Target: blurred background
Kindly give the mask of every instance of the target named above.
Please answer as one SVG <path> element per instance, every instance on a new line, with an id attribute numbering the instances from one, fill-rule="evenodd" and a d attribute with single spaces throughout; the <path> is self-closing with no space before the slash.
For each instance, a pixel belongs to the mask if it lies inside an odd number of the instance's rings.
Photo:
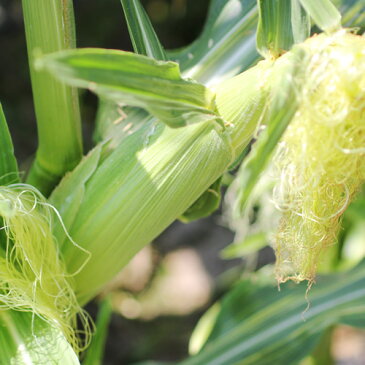
<path id="1" fill-rule="evenodd" d="M 225 292 L 247 267 L 256 268 L 273 261 L 274 257 L 271 248 L 264 248 L 254 260 L 249 262 L 240 259 L 224 260 L 220 257 L 221 250 L 233 241 L 233 234 L 224 224 L 219 211 L 211 217 L 187 224 L 176 222 L 149 246 L 140 252 L 125 270 L 116 277 L 105 290 L 111 297 L 114 312 L 107 341 L 104 365 L 128 364 L 149 359 L 175 362 L 187 356 L 189 337 L 199 318 L 210 305 Z M 9 124 L 21 170 L 25 171 L 33 157 L 37 145 L 36 128 L 31 91 L 22 17 L 21 2 L 12 0 L 0 0 L 0 98 Z M 78 47 L 100 47 L 132 50 L 121 6 L 119 0 L 74 0 Z M 202 30 L 210 0 L 144 0 L 143 3 L 153 23 L 163 45 L 167 48 L 179 48 L 192 42 Z M 365 336 L 363 332 L 341 326 L 334 334 L 333 354 L 338 364 L 356 365 L 365 364 Z M 96 97 L 84 90 L 81 95 L 85 144 L 85 152 L 92 146 L 91 137 L 96 108 Z M 98 298 L 87 307 L 94 317 L 98 306 Z"/>

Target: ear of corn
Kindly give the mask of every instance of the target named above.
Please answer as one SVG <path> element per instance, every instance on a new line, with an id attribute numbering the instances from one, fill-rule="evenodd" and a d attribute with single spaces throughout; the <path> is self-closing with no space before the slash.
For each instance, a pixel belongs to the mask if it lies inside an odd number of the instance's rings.
<path id="1" fill-rule="evenodd" d="M 121 145 L 99 164 L 95 172 L 86 184 L 83 199 L 69 231 L 75 242 L 86 248 L 92 255 L 86 265 L 75 277 L 77 285 L 76 289 L 79 299 L 84 302 L 94 295 L 106 281 L 110 280 L 142 247 L 148 243 L 187 209 L 225 170 L 233 158 L 232 148 L 220 125 L 210 122 L 203 122 L 180 129 L 171 129 L 159 124 L 151 128 L 143 128 L 125 139 Z M 78 271 L 85 261 L 85 256 L 76 256 L 74 250 L 66 243 L 61 249 L 70 273 Z M 64 215 L 67 223 L 68 210 Z M 65 211 L 61 205 L 60 212 Z M 214 166 L 209 163 L 215 161 Z"/>
<path id="2" fill-rule="evenodd" d="M 79 272 L 74 276 L 78 298 L 83 303 L 88 300 L 129 261 L 132 256 L 153 239 L 175 219 L 182 215 L 225 171 L 246 146 L 260 120 L 265 98 L 262 86 L 258 81 L 261 75 L 261 67 L 256 71 L 247 73 L 247 78 L 241 77 L 230 85 L 236 89 L 236 98 L 240 99 L 241 103 L 231 104 L 230 108 L 222 106 L 230 98 L 224 95 L 233 88 L 227 87 L 217 94 L 217 109 L 222 111 L 211 120 L 206 121 L 204 112 L 200 122 L 178 129 L 172 129 L 152 120 L 132 134 L 124 138 L 121 144 L 110 150 L 107 145 L 96 147 L 73 173 L 66 177 L 52 195 L 51 200 L 63 217 L 68 230 L 73 239 L 91 253 L 91 259 L 85 264 L 86 255 L 75 255 L 75 250 L 67 243 L 67 239 L 60 229 L 56 230 L 65 262 L 70 273 Z M 61 54 L 58 58 L 58 76 L 63 78 L 63 71 L 67 72 L 67 81 L 74 83 L 68 79 L 73 71 L 67 55 L 64 61 Z M 232 119 L 225 122 L 225 127 L 218 120 L 223 117 Z M 87 54 L 79 53 L 85 57 L 82 62 L 86 63 Z M 84 80 L 82 85 L 88 85 L 90 81 Z M 74 198 L 67 201 L 69 194 Z M 240 108 L 235 112 L 230 110 L 235 108 Z"/>

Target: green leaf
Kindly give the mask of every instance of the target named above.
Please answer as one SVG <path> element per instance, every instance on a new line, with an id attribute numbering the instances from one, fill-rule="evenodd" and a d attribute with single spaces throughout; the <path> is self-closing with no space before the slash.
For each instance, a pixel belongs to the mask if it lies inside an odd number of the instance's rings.
<path id="1" fill-rule="evenodd" d="M 291 48 L 294 43 L 298 43 L 303 41 L 310 35 L 310 22 L 309 18 L 303 10 L 298 0 L 258 0 L 259 10 L 259 20 L 257 32 L 257 47 L 260 54 L 267 58 L 277 58 Z"/>
<path id="2" fill-rule="evenodd" d="M 99 310 L 96 322 L 96 331 L 91 343 L 87 351 L 85 359 L 82 364 L 85 365 L 102 365 L 104 350 L 106 339 L 108 335 L 108 328 L 112 313 L 112 307 L 111 303 L 110 298 L 106 298 L 99 304 Z"/>
<path id="3" fill-rule="evenodd" d="M 356 0 L 334 0 L 334 4 L 340 11 L 342 15 L 342 22 L 344 26 L 349 27 L 354 27 L 358 26 L 364 28 L 365 26 L 365 2 Z"/>
<path id="4" fill-rule="evenodd" d="M 38 55 L 50 53 L 65 49 L 73 48 L 75 44 L 74 20 L 72 0 L 53 1 L 35 0 L 22 0 L 23 12 L 26 35 L 32 86 L 38 133 L 38 147 L 35 161 L 31 168 L 26 182 L 37 187 L 44 195 L 48 195 L 66 172 L 72 170 L 81 159 L 83 151 L 82 143 L 81 124 L 77 90 L 71 88 L 61 83 L 46 72 L 36 70 L 34 64 Z"/>
<path id="5" fill-rule="evenodd" d="M 259 10 L 259 18 L 256 41 L 258 52 L 266 58 L 277 58 L 286 51 L 289 50 L 293 43 L 293 37 L 291 29 L 291 7 L 290 2 L 279 0 L 258 0 Z"/>
<path id="6" fill-rule="evenodd" d="M 75 169 L 71 173 L 66 175 L 51 195 L 49 199 L 50 203 L 58 208 L 58 212 L 62 217 L 64 225 L 69 229 L 71 229 L 74 221 L 84 197 L 85 191 L 85 185 L 95 172 L 101 160 L 101 157 L 104 145 L 103 144 L 99 144 L 85 156 Z M 61 248 L 66 238 L 65 234 L 65 230 L 63 226 L 59 224 L 55 224 L 53 228 L 53 233 L 57 239 L 58 244 Z"/>
<path id="7" fill-rule="evenodd" d="M 122 51 L 99 49 L 81 49 L 73 51 L 68 51 L 46 56 L 38 62 L 38 66 L 46 69 L 68 84 L 79 87 L 88 88 L 102 97 L 123 105 L 135 106 L 144 108 L 163 122 L 172 127 L 178 127 L 206 120 L 214 119 L 214 96 L 207 88 L 200 84 L 189 80 L 185 80 L 181 77 L 178 64 L 171 62 L 157 61 L 144 56 Z"/>
<path id="8" fill-rule="evenodd" d="M 304 282 L 299 285 L 291 283 L 283 284 L 279 292 L 276 285 L 262 283 L 258 280 L 244 280 L 237 285 L 222 299 L 220 312 L 215 318 L 214 325 L 206 344 L 197 355 L 180 363 L 186 365 L 223 365 L 238 364 L 243 365 L 250 364 L 254 365 L 291 364 L 298 362 L 312 351 L 326 329 L 336 323 L 355 324 L 360 327 L 365 325 L 365 260 L 360 265 L 348 272 L 340 274 L 319 277 L 316 284 L 312 287 L 308 294 L 309 304 L 305 299 L 307 288 Z"/>
<path id="9" fill-rule="evenodd" d="M 14 155 L 14 150 L 11 138 L 1 104 L 0 105 L 0 185 L 6 185 L 19 182 L 19 175 L 17 163 L 16 159 Z"/>
<path id="10" fill-rule="evenodd" d="M 186 223 L 195 220 L 211 215 L 215 211 L 219 208 L 219 206 L 221 199 L 221 182 L 222 178 L 220 178 L 212 184 L 198 199 L 198 200 L 193 203 L 193 205 L 188 208 L 180 218 L 180 220 Z"/>
<path id="11" fill-rule="evenodd" d="M 291 21 L 293 37 L 294 43 L 299 43 L 304 42 L 306 38 L 310 36 L 311 25 L 310 18 L 306 12 L 300 4 L 300 0 L 291 0 Z"/>
<path id="12" fill-rule="evenodd" d="M 148 16 L 142 6 L 139 0 L 121 0 L 128 28 L 134 51 L 139 54 L 148 56 L 158 60 L 167 60 L 166 54 L 155 32 Z"/>
<path id="13" fill-rule="evenodd" d="M 231 77 L 243 71 L 258 61 L 259 56 L 256 50 L 255 41 L 255 33 L 257 22 L 257 13 L 256 0 L 212 0 L 210 3 L 209 13 L 201 36 L 189 46 L 181 50 L 173 51 L 168 53 L 169 57 L 179 62 L 182 71 L 184 75 L 191 77 L 205 84 L 216 84 L 228 77 Z"/>
<path id="14" fill-rule="evenodd" d="M 301 4 L 306 11 L 311 17 L 319 28 L 326 32 L 332 32 L 337 30 L 341 28 L 341 15 L 340 13 L 330 0 L 300 0 Z"/>
<path id="15" fill-rule="evenodd" d="M 252 234 L 246 237 L 243 241 L 239 242 L 235 242 L 225 248 L 222 252 L 221 256 L 226 259 L 239 258 L 249 254 L 254 253 L 268 245 L 268 241 L 267 234 L 263 232 Z"/>
<path id="16" fill-rule="evenodd" d="M 292 119 L 297 109 L 300 91 L 300 81 L 307 64 L 308 58 L 304 51 L 298 47 L 276 61 L 267 83 L 271 89 L 271 96 L 268 102 L 270 106 L 268 115 L 263 119 L 264 123 L 268 121 L 266 128 L 259 136 L 258 141 L 253 145 L 252 150 L 241 166 L 235 181 L 232 186 L 232 189 L 237 189 L 237 198 L 234 210 L 234 216 L 237 217 L 241 216 L 245 210 L 250 196 L 259 178 L 261 173 L 267 165 L 275 148 L 286 128 Z"/>
<path id="17" fill-rule="evenodd" d="M 56 329 L 51 327 L 49 323 L 36 316 L 31 313 L 9 310 L 0 310 L 0 342 L 1 364 L 32 365 L 46 364 L 63 365 L 78 365 L 80 364 L 75 353 L 63 335 Z"/>

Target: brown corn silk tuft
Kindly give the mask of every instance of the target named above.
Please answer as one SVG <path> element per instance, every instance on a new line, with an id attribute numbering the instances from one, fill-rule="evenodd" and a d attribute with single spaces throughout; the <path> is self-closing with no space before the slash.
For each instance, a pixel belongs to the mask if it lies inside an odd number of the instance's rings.
<path id="1" fill-rule="evenodd" d="M 365 180 L 365 38 L 352 34 L 344 29 L 330 36 L 324 35 L 314 36 L 301 45 L 310 55 L 310 62 L 302 81 L 303 89 L 300 94 L 299 107 L 291 123 L 284 134 L 273 159 L 276 183 L 273 196 L 274 203 L 282 213 L 275 245 L 277 261 L 276 272 L 278 281 L 283 282 L 289 279 L 296 281 L 309 280 L 309 285 L 314 281 L 317 268 L 327 247 L 336 243 L 341 224 L 341 218 L 344 212 Z"/>

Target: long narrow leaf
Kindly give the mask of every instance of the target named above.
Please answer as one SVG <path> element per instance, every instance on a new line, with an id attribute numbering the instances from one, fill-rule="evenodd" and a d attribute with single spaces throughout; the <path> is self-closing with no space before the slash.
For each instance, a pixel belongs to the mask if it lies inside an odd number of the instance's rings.
<path id="1" fill-rule="evenodd" d="M 272 57 L 276 58 L 286 51 L 290 49 L 294 41 L 293 38 L 291 18 L 291 3 L 285 0 L 258 0 L 259 14 L 259 19 L 257 33 L 257 50 L 266 58 Z"/>
<path id="2" fill-rule="evenodd" d="M 305 298 L 307 288 L 305 284 L 297 285 L 290 282 L 282 286 L 280 292 L 275 285 L 262 284 L 258 281 L 244 281 L 237 285 L 221 302 L 221 308 L 207 342 L 199 354 L 181 363 L 185 365 L 230 365 L 236 364 L 245 365 L 250 364 L 254 365 L 291 364 L 296 363 L 309 354 L 318 342 L 325 329 L 336 323 L 356 324 L 364 327 L 365 301 L 365 263 L 364 261 L 354 269 L 346 273 L 318 278 L 317 282 L 309 292 L 309 304 Z"/>
<path id="3" fill-rule="evenodd" d="M 173 62 L 156 61 L 147 57 L 127 52 L 101 49 L 84 49 L 72 51 L 63 52 L 45 57 L 39 61 L 39 65 L 50 71 L 59 78 L 73 86 L 88 88 L 104 98 L 112 100 L 117 103 L 145 108 L 159 119 L 172 127 L 178 127 L 212 118 L 214 102 L 212 93 L 202 85 L 198 83 L 182 79 L 178 65 Z"/>
<path id="4" fill-rule="evenodd" d="M 139 54 L 145 55 L 158 60 L 167 60 L 166 54 L 158 38 L 148 17 L 139 0 L 121 0 L 128 28 L 134 51 Z"/>
<path id="5" fill-rule="evenodd" d="M 300 43 L 310 36 L 311 25 L 310 21 L 310 17 L 300 4 L 300 0 L 291 0 L 291 17 L 292 31 L 294 43 Z"/>
<path id="6" fill-rule="evenodd" d="M 257 22 L 257 14 L 256 0 L 211 0 L 209 11 L 205 26 L 201 35 L 196 41 L 184 49 L 168 53 L 171 58 L 178 61 L 184 74 L 206 84 L 217 84 L 225 78 L 231 77 L 243 71 L 253 64 L 257 62 L 259 56 L 256 50 L 255 39 L 255 33 Z"/>
<path id="7" fill-rule="evenodd" d="M 19 182 L 19 176 L 17 163 L 16 159 L 14 155 L 14 150 L 11 138 L 1 104 L 0 105 L 0 185 L 5 185 Z"/>
<path id="8" fill-rule="evenodd" d="M 111 303 L 110 298 L 105 298 L 100 304 L 97 318 L 96 323 L 96 331 L 94 335 L 91 343 L 87 351 L 85 359 L 82 364 L 85 365 L 102 365 L 105 344 L 108 333 L 108 328 L 112 313 L 112 307 Z"/>
<path id="9" fill-rule="evenodd" d="M 298 43 L 304 41 L 310 34 L 310 19 L 300 4 L 298 0 L 258 0 L 259 14 L 259 20 L 257 32 L 257 47 L 259 52 L 266 58 L 276 58 L 290 49 L 294 43 Z"/>
<path id="10" fill-rule="evenodd" d="M 301 4 L 307 12 L 313 19 L 316 25 L 324 31 L 329 32 L 339 29 L 341 26 L 341 14 L 332 3 L 331 0 L 300 0 Z"/>
<path id="11" fill-rule="evenodd" d="M 335 6 L 339 9 L 342 15 L 342 21 L 344 26 L 349 27 L 360 27 L 365 28 L 365 2 L 356 0 L 334 0 L 333 2 Z"/>

